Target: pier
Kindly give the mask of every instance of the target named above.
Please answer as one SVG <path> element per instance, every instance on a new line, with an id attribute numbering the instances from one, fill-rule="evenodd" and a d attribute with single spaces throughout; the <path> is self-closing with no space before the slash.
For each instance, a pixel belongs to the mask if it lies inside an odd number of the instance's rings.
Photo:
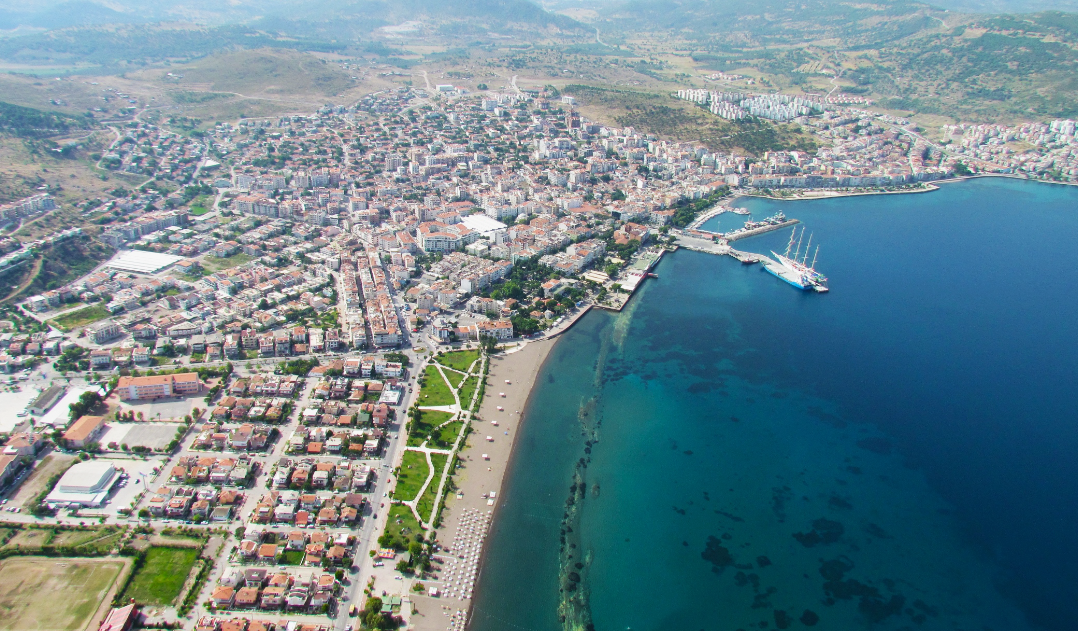
<path id="1" fill-rule="evenodd" d="M 790 219 L 781 223 L 771 224 L 753 229 L 740 232 L 728 233 L 724 236 L 728 242 L 732 242 L 741 239 L 777 230 L 800 223 L 798 219 Z"/>
<path id="2" fill-rule="evenodd" d="M 717 206 L 707 211 L 692 221 L 685 229 L 694 230 L 698 229 L 701 225 L 712 218 L 727 212 L 730 208 L 722 206 Z"/>

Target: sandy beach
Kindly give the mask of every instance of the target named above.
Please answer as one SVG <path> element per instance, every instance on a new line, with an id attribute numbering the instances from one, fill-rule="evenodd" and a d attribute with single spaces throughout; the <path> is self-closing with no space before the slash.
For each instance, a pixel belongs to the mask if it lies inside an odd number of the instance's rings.
<path id="1" fill-rule="evenodd" d="M 463 574 L 465 586 L 476 576 L 481 563 L 480 556 L 493 514 L 502 496 L 502 485 L 526 403 L 541 367 L 556 339 L 548 338 L 526 342 L 492 357 L 484 400 L 473 420 L 472 431 L 461 454 L 462 464 L 456 475 L 457 493 L 450 494 L 446 501 L 442 524 L 437 530 L 437 540 L 450 550 L 436 556 L 443 560 L 435 564 L 438 580 L 423 582 L 445 592 L 446 583 L 456 582 Z M 453 596 L 445 595 L 435 598 L 424 595 L 413 596 L 416 612 L 410 618 L 411 628 L 423 631 L 462 629 L 471 604 L 471 598 L 456 591 Z"/>

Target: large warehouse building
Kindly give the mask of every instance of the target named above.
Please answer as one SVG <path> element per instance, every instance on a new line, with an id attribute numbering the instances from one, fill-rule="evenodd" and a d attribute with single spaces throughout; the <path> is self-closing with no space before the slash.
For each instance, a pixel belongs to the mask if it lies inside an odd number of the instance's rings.
<path id="1" fill-rule="evenodd" d="M 110 490 L 119 477 L 119 473 L 110 463 L 90 460 L 74 465 L 62 476 L 54 489 L 45 499 L 47 503 L 55 506 L 77 508 L 103 506 L 107 501 Z"/>

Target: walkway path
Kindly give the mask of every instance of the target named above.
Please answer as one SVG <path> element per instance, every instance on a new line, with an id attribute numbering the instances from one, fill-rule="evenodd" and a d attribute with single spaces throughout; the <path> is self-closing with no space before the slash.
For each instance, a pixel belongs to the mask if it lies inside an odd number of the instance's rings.
<path id="1" fill-rule="evenodd" d="M 488 363 L 486 356 L 481 356 L 470 364 L 467 371 L 462 371 L 441 365 L 435 357 L 430 360 L 450 390 L 455 400 L 455 404 L 443 406 L 420 406 L 419 410 L 452 413 L 451 417 L 431 430 L 431 434 L 452 422 L 463 422 L 450 450 L 427 447 L 427 439 L 418 447 L 407 447 L 406 450 L 421 452 L 425 454 L 429 474 L 414 499 L 400 502 L 409 507 L 413 514 L 425 529 L 431 529 L 446 490 L 447 481 L 451 474 L 455 457 L 468 434 L 474 410 L 478 403 Z M 421 515 L 418 509 L 418 503 L 438 474 L 437 488 L 431 514 Z M 461 404 L 460 393 L 465 385 L 473 376 L 480 380 L 473 392 L 465 410 Z M 432 453 L 445 454 L 447 459 L 442 471 L 436 473 L 431 456 Z M 447 371 L 464 375 L 456 388 L 446 375 Z"/>

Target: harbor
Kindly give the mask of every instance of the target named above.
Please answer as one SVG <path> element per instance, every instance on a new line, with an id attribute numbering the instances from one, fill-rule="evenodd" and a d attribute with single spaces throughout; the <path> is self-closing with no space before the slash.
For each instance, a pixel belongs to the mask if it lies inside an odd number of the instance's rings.
<path id="1" fill-rule="evenodd" d="M 731 209 L 721 207 L 712 210 L 684 230 L 673 232 L 677 246 L 691 250 L 705 253 L 730 256 L 743 264 L 761 263 L 765 271 L 796 288 L 806 291 L 825 293 L 829 291 L 826 277 L 815 270 L 815 253 L 811 265 L 808 261 L 812 238 L 810 234 L 803 254 L 801 249 L 804 229 L 798 237 L 796 226 L 800 220 L 788 218 L 781 211 L 761 221 L 746 220 L 744 227 L 725 233 L 717 233 L 701 230 L 697 227 L 711 218 Z M 788 227 L 793 227 L 784 255 L 772 252 L 774 258 L 733 248 L 730 244 L 734 241 L 775 231 Z"/>

